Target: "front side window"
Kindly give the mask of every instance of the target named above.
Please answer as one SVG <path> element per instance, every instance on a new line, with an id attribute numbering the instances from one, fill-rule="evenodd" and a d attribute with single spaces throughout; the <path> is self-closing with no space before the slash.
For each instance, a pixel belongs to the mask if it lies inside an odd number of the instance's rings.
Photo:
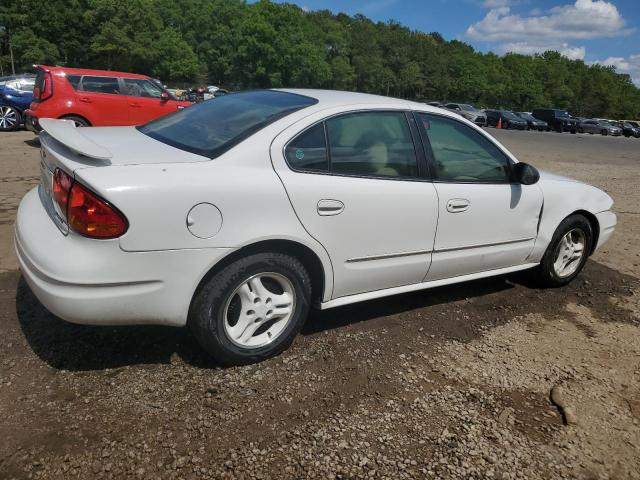
<path id="1" fill-rule="evenodd" d="M 394 177 L 417 177 L 418 173 L 416 154 L 408 123 L 403 112 L 381 112 L 363 112 L 348 114 L 332 118 L 326 121 L 327 134 L 331 161 L 331 169 L 333 173 L 363 176 Z"/>
<path id="2" fill-rule="evenodd" d="M 113 77 L 87 76 L 82 77 L 82 91 L 89 92 L 109 94 L 121 94 L 117 78 Z"/>
<path id="3" fill-rule="evenodd" d="M 320 123 L 305 131 L 288 144 L 285 151 L 286 158 L 290 166 L 295 170 L 318 171 L 329 171 L 329 166 L 324 127 L 324 123 Z"/>
<path id="4" fill-rule="evenodd" d="M 418 113 L 419 127 L 427 138 L 430 144 L 433 157 L 434 173 L 437 180 L 449 182 L 465 182 L 506 183 L 510 182 L 510 161 L 502 151 L 490 141 L 478 132 L 466 125 L 453 119 L 424 113 Z"/>
<path id="5" fill-rule="evenodd" d="M 125 95 L 149 98 L 160 98 L 162 93 L 160 86 L 146 79 L 134 79 L 124 78 L 125 90 Z"/>
<path id="6" fill-rule="evenodd" d="M 200 103 L 152 121 L 138 128 L 140 132 L 170 146 L 211 158 L 215 158 L 266 126 L 298 110 L 314 105 L 318 100 L 306 96 L 280 91 L 265 90 L 234 93 L 220 97 L 215 100 Z"/>

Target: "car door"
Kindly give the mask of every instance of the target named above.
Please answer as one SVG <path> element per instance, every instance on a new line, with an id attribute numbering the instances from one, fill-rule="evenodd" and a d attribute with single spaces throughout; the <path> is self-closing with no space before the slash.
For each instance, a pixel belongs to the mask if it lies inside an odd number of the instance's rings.
<path id="1" fill-rule="evenodd" d="M 127 97 L 127 103 L 130 119 L 130 123 L 134 125 L 140 125 L 177 110 L 179 106 L 174 100 L 161 98 L 162 90 L 160 86 L 149 80 L 145 79 L 141 79 L 123 78 L 123 89 Z"/>
<path id="2" fill-rule="evenodd" d="M 92 76 L 86 75 L 81 78 L 76 96 L 77 106 L 73 113 L 83 116 L 94 126 L 106 126 L 129 125 L 129 116 L 127 110 L 127 105 L 126 98 L 121 94 L 120 85 L 116 77 L 98 76 Z"/>
<path id="3" fill-rule="evenodd" d="M 426 279 L 433 280 L 521 265 L 526 262 L 535 242 L 543 197 L 538 185 L 522 185 L 511 181 L 511 166 L 513 162 L 488 136 L 456 119 L 434 114 L 416 113 L 417 123 L 425 143 L 439 202 L 439 217 L 431 268 Z"/>
<path id="4" fill-rule="evenodd" d="M 435 187 L 425 176 L 424 151 L 415 147 L 418 132 L 410 125 L 408 113 L 398 111 L 359 111 L 324 118 L 328 113 L 317 114 L 306 120 L 308 127 L 293 126 L 277 137 L 271 149 L 274 166 L 284 185 L 297 215 L 307 232 L 324 246 L 330 257 L 334 272 L 333 298 L 421 282 L 429 268 L 437 221 L 438 205 Z"/>

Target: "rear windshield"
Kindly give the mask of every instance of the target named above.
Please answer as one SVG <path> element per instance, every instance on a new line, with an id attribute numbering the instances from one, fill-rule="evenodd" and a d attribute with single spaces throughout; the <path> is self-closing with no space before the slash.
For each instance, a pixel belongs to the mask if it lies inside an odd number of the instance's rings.
<path id="1" fill-rule="evenodd" d="M 285 92 L 266 90 L 230 94 L 194 105 L 172 114 L 155 120 L 137 129 L 143 133 L 161 142 L 186 151 L 212 158 L 217 157 L 251 135 L 273 122 L 293 112 L 317 103 L 317 99 Z"/>

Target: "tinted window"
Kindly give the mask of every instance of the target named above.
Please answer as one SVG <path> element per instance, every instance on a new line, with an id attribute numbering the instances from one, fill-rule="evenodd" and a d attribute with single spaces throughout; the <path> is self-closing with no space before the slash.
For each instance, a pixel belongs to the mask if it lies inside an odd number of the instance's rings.
<path id="1" fill-rule="evenodd" d="M 81 75 L 67 75 L 66 77 L 68 82 L 72 85 L 73 88 L 77 90 L 79 86 L 80 78 L 81 80 Z"/>
<path id="2" fill-rule="evenodd" d="M 125 95 L 150 98 L 160 98 L 163 89 L 155 83 L 144 79 L 124 79 L 125 87 Z"/>
<path id="3" fill-rule="evenodd" d="M 324 124 L 321 123 L 305 131 L 289 143 L 286 148 L 285 154 L 288 162 L 291 167 L 298 170 L 323 171 L 329 171 L 329 165 L 325 137 Z"/>
<path id="4" fill-rule="evenodd" d="M 82 90 L 86 92 L 90 92 L 110 94 L 119 94 L 120 92 L 119 84 L 117 78 L 111 77 L 85 76 L 82 79 Z"/>
<path id="5" fill-rule="evenodd" d="M 470 127 L 452 119 L 426 114 L 418 114 L 419 124 L 431 144 L 436 179 L 453 182 L 478 182 L 501 183 L 510 181 L 509 168 L 510 163 L 508 159 L 493 143 Z"/>
<path id="6" fill-rule="evenodd" d="M 331 171 L 336 173 L 388 177 L 417 177 L 417 162 L 413 143 L 408 123 L 403 112 L 364 112 L 340 116 L 327 120 L 326 124 L 331 160 Z"/>
<path id="7" fill-rule="evenodd" d="M 153 121 L 139 128 L 141 132 L 157 140 L 183 150 L 213 158 L 221 154 L 249 136 L 275 121 L 293 112 L 317 103 L 316 99 L 300 95 L 278 91 L 254 91 L 226 95 L 218 98 L 214 101 L 206 101 Z"/>

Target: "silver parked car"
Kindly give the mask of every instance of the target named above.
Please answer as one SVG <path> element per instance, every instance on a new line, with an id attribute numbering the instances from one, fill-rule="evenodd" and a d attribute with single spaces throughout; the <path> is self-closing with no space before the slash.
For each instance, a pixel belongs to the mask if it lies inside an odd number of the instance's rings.
<path id="1" fill-rule="evenodd" d="M 484 112 L 469 104 L 453 103 L 444 104 L 444 108 L 458 114 L 463 117 L 480 126 L 487 126 L 487 118 Z"/>
<path id="2" fill-rule="evenodd" d="M 607 135 L 618 136 L 622 135 L 622 129 L 610 123 L 609 121 L 600 119 L 588 119 L 580 123 L 579 128 L 580 133 L 598 134 Z"/>

